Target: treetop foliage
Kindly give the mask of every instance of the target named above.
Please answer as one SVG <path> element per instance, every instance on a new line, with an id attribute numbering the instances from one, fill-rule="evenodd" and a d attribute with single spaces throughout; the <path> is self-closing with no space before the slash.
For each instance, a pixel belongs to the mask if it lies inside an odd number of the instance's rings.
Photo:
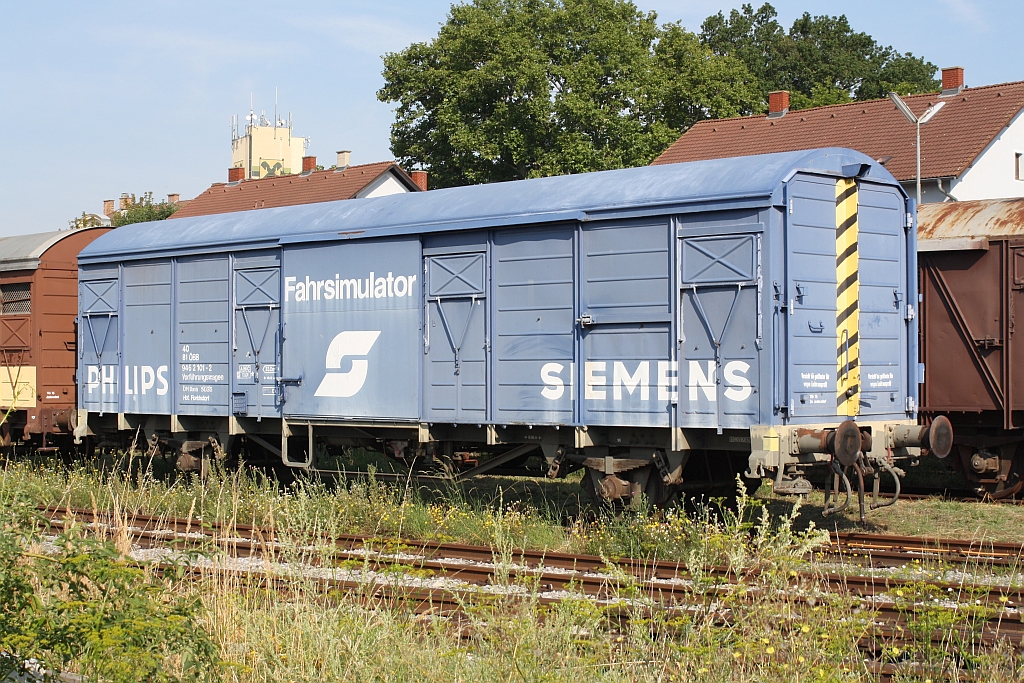
<path id="1" fill-rule="evenodd" d="M 102 225 L 101 219 L 97 216 L 93 214 L 89 214 L 83 211 L 81 216 L 69 220 L 69 229 L 74 230 L 94 227 L 98 227 Z"/>
<path id="2" fill-rule="evenodd" d="M 728 18 L 721 12 L 706 19 L 701 26 L 700 41 L 717 55 L 732 56 L 741 60 L 760 85 L 763 99 L 772 90 L 790 90 L 793 109 L 884 97 L 890 90 L 905 94 L 933 91 L 939 89 L 935 65 L 909 53 L 901 54 L 892 47 L 880 46 L 869 34 L 853 31 L 846 16 L 815 16 L 805 13 L 795 21 L 788 32 L 777 22 L 777 13 L 772 5 L 765 3 L 755 11 L 751 4 L 744 4 L 740 10 L 732 10 Z"/>
<path id="3" fill-rule="evenodd" d="M 118 227 L 130 224 L 160 220 L 164 220 L 174 213 L 179 208 L 177 204 L 169 203 L 165 200 L 158 203 L 153 202 L 153 194 L 151 191 L 143 194 L 138 200 L 134 194 L 127 197 L 126 207 L 115 213 L 111 218 L 111 226 Z"/>
<path id="4" fill-rule="evenodd" d="M 178 204 L 170 203 L 165 200 L 157 203 L 153 201 L 153 192 L 145 192 L 138 200 L 134 194 L 121 196 L 122 202 L 125 207 L 115 212 L 111 217 L 110 224 L 114 227 L 120 227 L 125 225 L 166 219 L 180 208 Z M 100 226 L 103 224 L 98 216 L 83 211 L 82 215 L 69 221 L 69 228 L 73 230 Z"/>
<path id="5" fill-rule="evenodd" d="M 778 22 L 776 10 L 767 2 L 755 11 L 749 3 L 727 16 L 720 12 L 706 19 L 697 35 L 676 22 L 659 26 L 655 12 L 641 12 L 631 0 L 473 0 L 453 5 L 436 38 L 384 56 L 384 85 L 378 93 L 380 101 L 397 103 L 391 139 L 393 153 L 404 167 L 424 166 L 431 174 L 433 186 L 441 187 L 646 165 L 691 125 L 699 120 L 762 113 L 770 90 L 790 89 L 792 109 L 884 96 L 890 89 L 904 94 L 938 89 L 934 64 L 877 43 L 869 34 L 853 31 L 846 17 L 801 15 L 787 32 Z"/>
<path id="6" fill-rule="evenodd" d="M 405 165 L 424 164 L 438 187 L 643 165 L 657 155 L 685 128 L 701 118 L 736 115 L 759 107 L 759 95 L 739 59 L 714 54 L 679 25 L 657 26 L 655 13 L 644 13 L 625 0 L 478 0 L 454 6 L 435 40 L 417 44 L 384 57 L 384 87 L 377 93 L 380 100 L 398 103 L 392 134 L 392 150 Z"/>

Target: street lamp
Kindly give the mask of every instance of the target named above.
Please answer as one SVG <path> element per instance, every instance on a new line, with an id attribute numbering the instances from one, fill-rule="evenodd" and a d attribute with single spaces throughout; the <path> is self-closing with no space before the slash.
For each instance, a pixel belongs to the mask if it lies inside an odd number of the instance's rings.
<path id="1" fill-rule="evenodd" d="M 946 102 L 941 101 L 930 107 L 918 118 L 913 113 L 905 102 L 894 92 L 889 92 L 888 97 L 896 106 L 909 122 L 916 125 L 916 181 L 917 203 L 920 206 L 922 193 L 921 186 L 921 126 L 929 121 L 945 106 Z"/>

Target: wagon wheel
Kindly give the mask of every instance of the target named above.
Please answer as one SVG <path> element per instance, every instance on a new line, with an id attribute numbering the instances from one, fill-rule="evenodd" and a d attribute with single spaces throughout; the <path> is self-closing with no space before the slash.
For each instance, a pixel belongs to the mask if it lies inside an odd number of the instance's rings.
<path id="1" fill-rule="evenodd" d="M 1024 441 L 1017 444 L 1012 456 L 1006 456 L 1013 446 L 1004 446 L 999 454 L 1000 463 L 998 476 L 991 472 L 979 474 L 972 470 L 971 462 L 976 453 L 974 449 L 961 446 L 956 449 L 959 453 L 959 469 L 966 479 L 975 487 L 978 495 L 998 500 L 1017 497 L 1024 488 Z"/>
<path id="2" fill-rule="evenodd" d="M 654 466 L 650 466 L 650 473 L 644 486 L 643 492 L 650 504 L 660 508 L 670 507 L 678 501 L 680 490 L 679 486 L 665 484 L 659 471 Z"/>
<path id="3" fill-rule="evenodd" d="M 646 498 L 650 505 L 661 508 L 672 505 L 678 498 L 679 488 L 675 486 L 669 486 L 664 483 L 657 470 L 653 465 L 618 473 L 619 478 L 630 484 L 634 491 L 638 488 Z M 580 483 L 584 496 L 596 505 L 608 505 L 618 508 L 636 502 L 627 498 L 610 502 L 599 492 L 595 479 L 604 476 L 599 473 L 595 476 L 590 468 L 586 468 Z"/>
<path id="4" fill-rule="evenodd" d="M 991 497 L 995 499 L 1004 499 L 1016 497 L 1024 486 L 1024 441 L 1018 445 L 1013 457 L 1003 464 L 1002 471 L 1006 476 L 1006 480 L 996 484 L 990 492 Z"/>

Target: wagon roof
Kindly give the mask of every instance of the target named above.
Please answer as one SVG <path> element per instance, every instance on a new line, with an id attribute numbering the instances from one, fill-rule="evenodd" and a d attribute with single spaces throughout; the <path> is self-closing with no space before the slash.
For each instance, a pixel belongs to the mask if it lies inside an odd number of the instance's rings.
<path id="1" fill-rule="evenodd" d="M 935 249 L 945 247 L 950 249 L 973 248 L 969 246 L 958 246 L 962 240 L 995 237 L 1024 237 L 1024 198 L 965 201 L 923 204 L 918 208 L 918 240 L 930 242 L 929 246 Z"/>
<path id="2" fill-rule="evenodd" d="M 444 231 L 493 228 L 565 220 L 587 220 L 692 211 L 707 208 L 743 208 L 781 204 L 780 186 L 794 171 L 803 170 L 848 176 L 851 169 L 865 169 L 861 176 L 896 185 L 890 173 L 867 156 L 849 149 L 829 148 L 541 178 L 360 199 L 246 211 L 124 226 L 94 241 L 80 253 L 79 263 L 100 262 L 114 258 L 143 258 L 171 253 L 200 253 L 219 248 L 230 249 L 266 247 L 287 243 L 394 236 Z"/>
<path id="3" fill-rule="evenodd" d="M 62 240 L 74 234 L 80 234 L 81 230 L 64 230 L 62 231 L 0 237 L 0 271 L 33 270 L 38 268 L 42 255 L 50 248 Z"/>

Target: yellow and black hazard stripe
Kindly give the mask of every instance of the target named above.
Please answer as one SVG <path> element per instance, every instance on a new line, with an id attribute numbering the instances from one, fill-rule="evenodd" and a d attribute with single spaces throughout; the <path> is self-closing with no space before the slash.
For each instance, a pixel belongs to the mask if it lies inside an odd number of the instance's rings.
<path id="1" fill-rule="evenodd" d="M 837 349 L 837 414 L 841 416 L 855 416 L 859 414 L 860 399 L 859 326 L 858 189 L 855 179 L 838 179 L 836 186 L 836 240 L 837 310 L 836 327 Z"/>

